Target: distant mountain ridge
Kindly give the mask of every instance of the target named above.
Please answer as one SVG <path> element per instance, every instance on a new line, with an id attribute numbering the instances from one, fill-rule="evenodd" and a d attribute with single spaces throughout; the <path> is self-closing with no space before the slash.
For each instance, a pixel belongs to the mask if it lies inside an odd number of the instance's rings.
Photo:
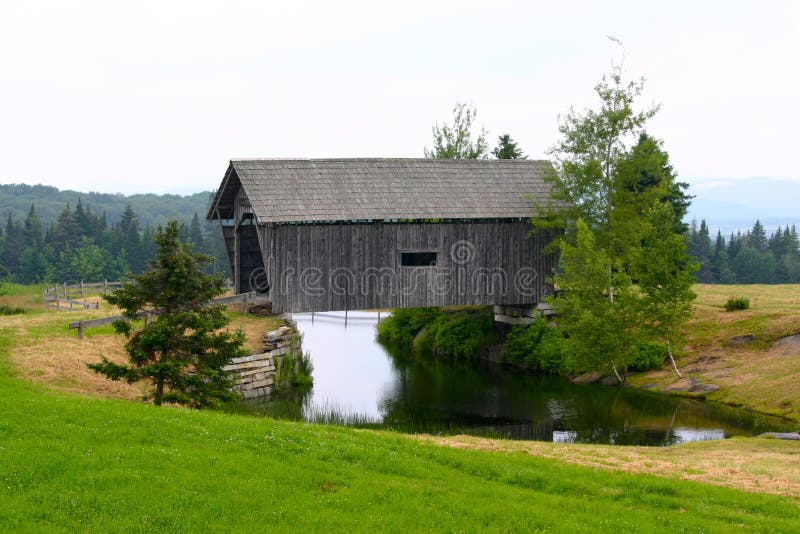
<path id="1" fill-rule="evenodd" d="M 130 195 L 62 190 L 52 186 L 19 184 L 0 184 L 0 215 L 4 221 L 9 213 L 17 220 L 24 219 L 33 203 L 39 217 L 46 223 L 56 220 L 67 203 L 74 208 L 79 199 L 84 207 L 89 207 L 96 215 L 105 212 L 108 224 L 117 223 L 127 204 L 131 204 L 138 217 L 141 226 L 164 224 L 169 217 L 185 221 L 191 219 L 196 212 L 202 221 L 210 203 L 212 192 L 208 191 L 185 195 L 163 194 L 134 194 Z"/>
<path id="2" fill-rule="evenodd" d="M 800 181 L 759 177 L 733 180 L 693 181 L 688 193 L 695 195 L 689 210 L 686 221 L 705 219 L 713 235 L 719 229 L 726 235 L 751 228 L 756 219 L 760 220 L 769 234 L 779 226 L 783 227 L 794 224 L 800 227 Z"/>

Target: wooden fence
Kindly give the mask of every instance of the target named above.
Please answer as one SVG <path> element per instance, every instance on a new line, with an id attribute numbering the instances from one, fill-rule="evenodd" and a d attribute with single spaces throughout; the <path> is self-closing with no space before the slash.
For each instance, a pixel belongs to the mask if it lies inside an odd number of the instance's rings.
<path id="1" fill-rule="evenodd" d="M 225 305 L 232 304 L 241 303 L 242 311 L 246 313 L 252 306 L 269 304 L 268 297 L 254 293 L 246 293 L 242 294 L 214 299 L 212 303 Z M 78 338 L 83 339 L 84 329 L 99 326 L 111 324 L 114 322 L 125 318 L 123 315 L 94 319 L 72 322 L 69 323 L 69 329 L 78 329 Z M 144 317 L 146 325 L 149 321 L 152 314 L 146 313 L 139 316 Z"/>
<path id="2" fill-rule="evenodd" d="M 56 310 L 99 309 L 99 301 L 89 302 L 80 299 L 85 299 L 87 295 L 100 293 L 104 294 L 113 289 L 121 287 L 121 282 L 111 282 L 104 280 L 103 282 L 91 283 L 86 283 L 82 281 L 77 284 L 67 284 L 65 283 L 46 288 L 43 292 L 43 299 L 45 310 L 55 309 Z"/>

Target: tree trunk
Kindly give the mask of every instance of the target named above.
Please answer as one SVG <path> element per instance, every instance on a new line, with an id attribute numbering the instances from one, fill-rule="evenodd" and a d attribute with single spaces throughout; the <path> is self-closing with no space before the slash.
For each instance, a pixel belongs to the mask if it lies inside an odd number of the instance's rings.
<path id="1" fill-rule="evenodd" d="M 683 377 L 680 371 L 678 370 L 675 359 L 674 360 L 673 354 L 671 350 L 671 345 L 669 339 L 667 339 L 666 344 L 667 342 L 667 347 L 669 356 L 673 366 L 674 370 L 679 378 L 683 378 Z"/>
<path id="2" fill-rule="evenodd" d="M 164 385 L 164 377 L 158 377 L 156 385 L 156 390 L 154 396 L 154 404 L 157 406 L 161 406 L 163 397 Z"/>
<path id="3" fill-rule="evenodd" d="M 614 373 L 620 384 L 624 383 L 624 379 L 620 376 L 618 372 L 615 364 L 613 360 L 611 362 L 612 369 Z"/>

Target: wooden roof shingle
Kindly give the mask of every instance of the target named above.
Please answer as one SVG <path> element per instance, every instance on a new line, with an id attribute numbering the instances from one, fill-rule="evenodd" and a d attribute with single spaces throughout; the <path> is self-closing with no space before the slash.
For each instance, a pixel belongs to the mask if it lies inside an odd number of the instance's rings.
<path id="1" fill-rule="evenodd" d="M 524 160 L 384 159 L 263 159 L 259 160 L 232 160 L 209 212 L 209 219 L 216 218 L 216 208 L 232 201 L 233 190 L 241 184 L 259 221 L 265 223 L 406 219 L 483 219 L 532 217 L 536 203 L 547 204 L 550 200 L 550 185 L 542 178 L 554 169 L 548 161 Z"/>

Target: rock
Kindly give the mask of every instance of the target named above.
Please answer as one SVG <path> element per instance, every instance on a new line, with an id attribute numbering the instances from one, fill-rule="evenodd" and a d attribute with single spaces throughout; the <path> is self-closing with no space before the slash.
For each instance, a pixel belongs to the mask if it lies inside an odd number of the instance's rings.
<path id="1" fill-rule="evenodd" d="M 771 351 L 779 355 L 788 356 L 797 355 L 800 351 L 800 333 L 795 335 L 789 336 L 780 339 L 773 344 Z"/>
<path id="2" fill-rule="evenodd" d="M 759 435 L 756 437 L 770 439 L 795 440 L 800 440 L 800 433 L 796 432 L 783 433 L 775 432 L 767 432 Z"/>
<path id="3" fill-rule="evenodd" d="M 728 340 L 726 344 L 728 346 L 741 346 L 751 342 L 755 340 L 756 336 L 753 334 L 744 334 L 746 335 L 735 336 Z"/>
<path id="4" fill-rule="evenodd" d="M 591 384 L 599 382 L 603 379 L 602 374 L 598 372 L 592 373 L 586 373 L 578 376 L 570 377 L 570 381 L 577 384 Z"/>
<path id="5" fill-rule="evenodd" d="M 688 392 L 691 388 L 696 386 L 700 382 L 696 378 L 690 377 L 685 377 L 680 379 L 668 387 L 664 388 L 663 391 L 670 392 Z"/>
<path id="6" fill-rule="evenodd" d="M 251 314 L 262 316 L 267 316 L 272 315 L 272 310 L 271 305 L 267 304 L 263 304 L 261 305 L 256 305 L 250 306 L 248 312 Z"/>
<path id="7" fill-rule="evenodd" d="M 270 331 L 265 334 L 264 339 L 267 341 L 271 341 L 282 336 L 285 332 L 279 329 L 277 330 Z"/>
<path id="8" fill-rule="evenodd" d="M 719 386 L 711 384 L 705 384 L 699 383 L 692 386 L 687 389 L 687 392 L 694 393 L 708 393 L 719 390 Z"/>
<path id="9" fill-rule="evenodd" d="M 612 375 L 613 376 L 609 376 L 602 378 L 601 382 L 602 384 L 607 386 L 618 385 L 619 381 L 616 377 Z"/>

